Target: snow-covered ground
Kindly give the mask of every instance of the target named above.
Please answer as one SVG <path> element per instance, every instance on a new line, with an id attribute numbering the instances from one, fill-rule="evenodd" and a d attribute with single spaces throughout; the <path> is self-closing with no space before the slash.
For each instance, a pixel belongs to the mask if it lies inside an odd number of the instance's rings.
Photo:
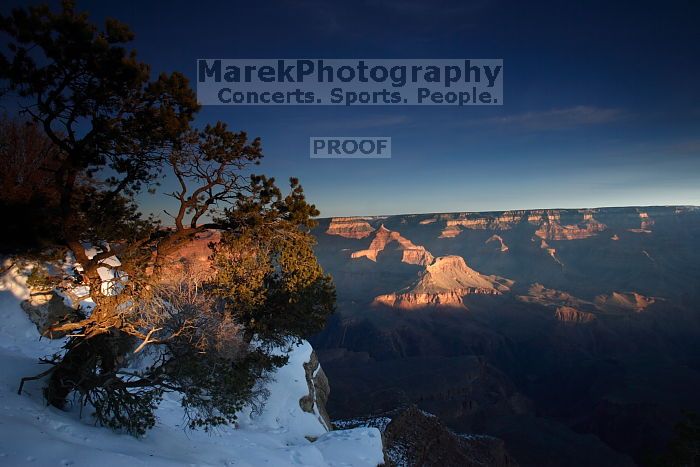
<path id="1" fill-rule="evenodd" d="M 312 347 L 306 342 L 294 349 L 286 366 L 278 370 L 268 388 L 270 395 L 261 413 L 256 415 L 249 409 L 242 411 L 238 428 L 225 427 L 210 433 L 186 430 L 182 410 L 175 396 L 165 399 L 158 410 L 158 424 L 141 439 L 115 433 L 106 428 L 92 425 L 89 413 L 80 418 L 78 409 L 67 413 L 45 405 L 41 395 L 42 381 L 27 382 L 22 395 L 17 394 L 20 377 L 41 373 L 46 367 L 37 363 L 37 359 L 60 350 L 61 342 L 38 338 L 39 334 L 19 305 L 28 296 L 23 277 L 10 271 L 0 279 L 0 465 L 15 466 L 164 466 L 179 465 L 274 466 L 375 466 L 383 462 L 381 435 L 376 428 L 361 428 L 328 432 L 317 415 L 302 411 L 298 401 L 308 390 L 303 363 L 309 360 Z M 317 438 L 313 443 L 306 436 Z"/>

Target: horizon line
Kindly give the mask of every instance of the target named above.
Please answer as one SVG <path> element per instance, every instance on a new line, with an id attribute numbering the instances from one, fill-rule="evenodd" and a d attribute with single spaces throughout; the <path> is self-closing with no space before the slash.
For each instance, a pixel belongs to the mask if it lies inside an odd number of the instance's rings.
<path id="1" fill-rule="evenodd" d="M 700 205 L 688 204 L 666 204 L 662 205 L 629 205 L 607 206 L 585 207 L 570 207 L 566 208 L 560 207 L 550 207 L 530 208 L 514 209 L 474 211 L 468 210 L 446 211 L 418 212 L 409 212 L 390 214 L 362 215 L 346 215 L 324 216 L 314 218 L 319 220 L 337 218 L 361 218 L 366 217 L 373 218 L 398 216 L 421 215 L 453 214 L 466 213 L 481 214 L 510 212 L 517 211 L 556 210 L 562 211 L 569 210 L 617 209 L 623 209 L 642 208 L 646 209 L 653 208 L 691 208 L 700 209 Z"/>

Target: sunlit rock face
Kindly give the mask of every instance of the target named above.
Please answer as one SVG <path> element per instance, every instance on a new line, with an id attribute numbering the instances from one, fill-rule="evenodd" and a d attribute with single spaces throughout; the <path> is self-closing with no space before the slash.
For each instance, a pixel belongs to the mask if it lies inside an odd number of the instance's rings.
<path id="1" fill-rule="evenodd" d="M 402 309 L 417 309 L 431 306 L 438 307 L 465 308 L 463 301 L 464 291 L 460 290 L 434 293 L 415 293 L 387 294 L 376 297 L 374 303 Z"/>
<path id="2" fill-rule="evenodd" d="M 329 235 L 336 235 L 347 238 L 361 239 L 369 236 L 375 229 L 367 222 L 368 218 L 354 217 L 338 217 L 332 219 L 325 233 Z"/>
<path id="3" fill-rule="evenodd" d="M 655 222 L 654 220 L 650 218 L 647 212 L 639 212 L 640 226 L 639 228 L 628 229 L 628 231 L 636 233 L 651 233 L 652 231 L 651 229 Z"/>
<path id="4" fill-rule="evenodd" d="M 538 283 L 530 285 L 527 295 L 522 295 L 517 297 L 520 301 L 556 309 L 555 316 L 560 321 L 583 323 L 590 322 L 596 319 L 597 315 L 613 313 L 627 313 L 631 312 L 638 313 L 642 312 L 655 303 L 657 299 L 645 296 L 637 292 L 629 292 L 625 293 L 617 292 L 597 295 L 593 300 L 585 300 L 577 297 L 567 292 L 554 289 L 549 289 Z"/>
<path id="5" fill-rule="evenodd" d="M 593 322 L 596 318 L 595 314 L 589 312 L 581 311 L 571 307 L 563 306 L 562 307 L 558 307 L 555 313 L 555 317 L 560 321 L 570 323 L 588 323 Z"/>
<path id="6" fill-rule="evenodd" d="M 498 235 L 494 235 L 487 239 L 485 243 L 488 244 L 492 243 L 496 244 L 499 250 L 499 251 L 504 253 L 508 251 L 509 247 L 505 244 L 504 240 Z"/>
<path id="7" fill-rule="evenodd" d="M 468 213 L 462 213 L 455 219 L 447 219 L 443 230 L 439 238 L 452 238 L 458 236 L 463 229 L 472 230 L 509 230 L 522 221 L 525 216 L 525 211 L 506 211 L 496 215 L 487 215 Z"/>
<path id="8" fill-rule="evenodd" d="M 461 233 L 461 228 L 457 225 L 447 225 L 442 231 L 439 237 L 440 238 L 453 238 L 457 236 Z"/>
<path id="9" fill-rule="evenodd" d="M 543 220 L 539 228 L 535 231 L 535 235 L 546 240 L 575 240 L 587 238 L 594 236 L 607 229 L 606 225 L 596 220 L 593 216 L 593 212 L 587 211 L 583 213 L 583 218 L 582 222 L 572 225 L 561 225 L 559 214 L 548 213 L 543 216 Z"/>
<path id="10" fill-rule="evenodd" d="M 636 292 L 620 293 L 622 292 L 614 292 L 609 295 L 598 295 L 595 299 L 595 304 L 598 309 L 602 311 L 617 312 L 642 312 L 651 305 L 655 303 L 656 299 L 652 297 L 647 297 Z"/>
<path id="11" fill-rule="evenodd" d="M 409 264 L 422 265 L 426 265 L 432 263 L 434 256 L 422 246 L 415 245 L 409 240 L 401 236 L 399 232 L 388 230 L 382 225 L 378 230 L 368 249 L 356 251 L 351 254 L 352 259 L 366 258 L 376 263 L 378 255 L 386 249 L 386 247 L 395 243 L 396 249 L 402 250 L 402 262 Z"/>
<path id="12" fill-rule="evenodd" d="M 421 274 L 417 282 L 403 291 L 381 295 L 375 298 L 374 303 L 405 309 L 420 308 L 429 306 L 464 307 L 463 297 L 470 294 L 497 295 L 508 290 L 512 282 L 493 276 L 485 276 L 470 268 L 461 256 L 451 255 L 436 258 L 434 262 L 426 267 L 425 271 Z"/>
<path id="13" fill-rule="evenodd" d="M 551 247 L 544 239 L 540 239 L 540 249 L 544 250 L 553 260 L 561 266 L 563 266 L 563 264 L 557 256 L 557 252 L 555 248 Z"/>
<path id="14" fill-rule="evenodd" d="M 538 225 L 544 222 L 560 222 L 560 212 L 557 210 L 530 210 L 526 211 L 527 219 L 527 223 L 534 225 Z"/>

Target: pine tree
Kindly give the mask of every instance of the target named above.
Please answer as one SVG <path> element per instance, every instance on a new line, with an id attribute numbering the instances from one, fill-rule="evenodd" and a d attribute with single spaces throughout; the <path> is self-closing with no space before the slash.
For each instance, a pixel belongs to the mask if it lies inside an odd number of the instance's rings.
<path id="1" fill-rule="evenodd" d="M 43 221 L 53 228 L 36 230 L 36 236 L 23 252 L 38 248 L 71 253 L 82 268 L 76 270 L 74 281 L 88 287 L 95 306 L 90 315 L 74 323 L 56 323 L 51 330 L 69 334 L 64 352 L 46 361 L 52 364 L 45 393 L 48 403 L 61 408 L 73 392 L 95 409 L 96 419 L 104 425 L 139 435 L 155 424 L 154 411 L 165 391 L 179 392 L 193 428 L 232 422 L 238 409 L 262 396 L 258 382 L 286 359 L 277 349 L 321 329 L 336 299 L 332 283 L 315 260 L 309 230 L 319 212 L 306 199 L 298 180 L 291 179 L 290 194 L 284 195 L 273 180 L 250 172 L 262 159 L 261 141 L 230 130 L 221 121 L 198 130 L 190 125 L 199 107 L 187 79 L 179 72 L 150 79 L 150 68 L 125 47 L 134 36 L 125 25 L 109 19 L 102 30 L 90 22 L 87 14 L 76 11 L 73 2 L 65 1 L 58 13 L 45 6 L 16 9 L 0 20 L 0 30 L 10 37 L 7 55 L 0 55 L 0 79 L 36 132 L 40 130 L 49 149 L 41 163 L 45 167 Z M 216 275 L 202 280 L 185 272 L 174 278 L 169 263 L 182 247 L 209 228 L 222 231 L 222 241 L 211 252 Z M 178 205 L 171 228 L 161 228 L 155 220 L 142 218 L 134 194 L 153 188 L 164 171 L 177 180 L 178 187 L 171 195 Z M 128 363 L 144 350 L 151 353 L 152 366 L 137 372 L 127 371 Z M 112 267 L 115 278 L 106 289 L 97 271 L 102 267 Z M 20 207 L 21 200 L 3 197 L 3 207 Z M 88 258 L 85 242 L 98 246 L 101 251 Z M 116 254 L 122 265 L 110 266 L 102 261 Z M 11 139 L 6 151 L 15 155 L 19 148 Z M 34 193 L 27 180 L 18 188 Z M 23 245 L 16 237 L 12 245 Z"/>

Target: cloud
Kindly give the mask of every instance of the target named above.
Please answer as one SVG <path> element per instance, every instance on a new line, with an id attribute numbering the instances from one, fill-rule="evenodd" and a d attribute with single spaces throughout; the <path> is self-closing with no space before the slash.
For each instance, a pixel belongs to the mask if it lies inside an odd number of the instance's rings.
<path id="1" fill-rule="evenodd" d="M 622 120 L 627 117 L 626 113 L 620 109 L 610 108 L 603 108 L 588 106 L 577 106 L 568 108 L 543 111 L 534 111 L 507 116 L 468 120 L 466 126 L 498 125 L 535 130 L 553 130 L 605 124 Z"/>

